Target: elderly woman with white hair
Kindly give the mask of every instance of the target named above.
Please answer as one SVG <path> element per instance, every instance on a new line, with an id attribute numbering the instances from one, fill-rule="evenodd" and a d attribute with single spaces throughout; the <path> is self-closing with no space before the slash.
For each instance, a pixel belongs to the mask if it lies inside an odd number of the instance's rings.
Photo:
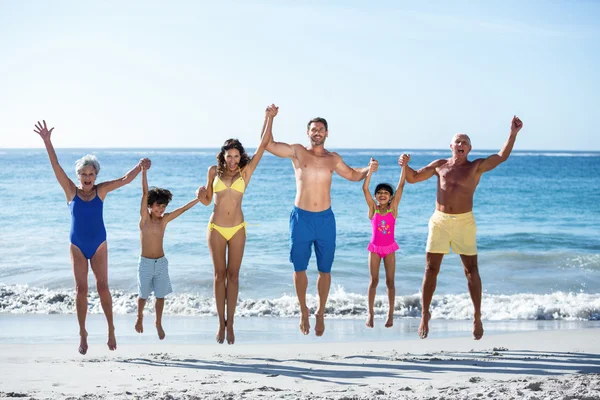
<path id="1" fill-rule="evenodd" d="M 80 331 L 80 343 L 79 350 L 80 354 L 86 354 L 88 348 L 85 324 L 88 305 L 87 299 L 88 291 L 88 259 L 95 277 L 97 290 L 108 325 L 108 340 L 107 344 L 110 350 L 115 350 L 117 346 L 114 331 L 112 308 L 112 300 L 108 284 L 108 260 L 106 238 L 106 232 L 103 219 L 103 205 L 105 198 L 108 193 L 132 182 L 141 170 L 142 165 L 147 170 L 150 166 L 150 160 L 145 158 L 140 160 L 138 164 L 121 178 L 96 184 L 96 179 L 100 169 L 99 163 L 95 156 L 87 155 L 76 162 L 76 170 L 79 182 L 79 187 L 70 179 L 60 165 L 51 141 L 51 135 L 54 128 L 48 129 L 45 121 L 36 123 L 34 131 L 42 137 L 55 175 L 65 193 L 72 217 L 70 236 L 70 248 L 76 291 L 76 308 Z"/>

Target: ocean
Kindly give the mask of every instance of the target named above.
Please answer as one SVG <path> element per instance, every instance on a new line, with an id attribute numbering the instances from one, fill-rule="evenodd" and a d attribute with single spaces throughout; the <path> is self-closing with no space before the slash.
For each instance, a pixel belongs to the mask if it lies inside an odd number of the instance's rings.
<path id="1" fill-rule="evenodd" d="M 479 265 L 484 289 L 482 312 L 486 321 L 600 321 L 600 190 L 600 152 L 544 152 L 515 150 L 508 161 L 484 175 L 475 194 L 474 211 L 478 228 Z M 74 292 L 69 251 L 70 214 L 64 195 L 54 176 L 44 149 L 0 149 L 0 186 L 2 233 L 0 237 L 0 321 L 14 321 L 8 314 L 74 314 Z M 243 201 L 248 237 L 240 276 L 239 317 L 274 318 L 297 317 L 298 311 L 289 258 L 289 216 L 295 197 L 294 175 L 290 161 L 265 154 L 250 182 Z M 332 186 L 332 207 L 337 219 L 337 250 L 332 272 L 332 288 L 326 312 L 329 319 L 361 321 L 366 317 L 368 273 L 366 248 L 372 234 L 360 182 L 348 182 L 335 174 Z M 216 316 L 212 292 L 213 269 L 206 243 L 206 226 L 213 207 L 199 204 L 168 225 L 164 244 L 174 291 L 166 300 L 166 317 L 212 317 Z M 206 169 L 215 162 L 217 149 L 57 149 L 59 161 L 72 180 L 76 180 L 74 161 L 88 153 L 96 154 L 102 166 L 98 181 L 119 178 L 144 156 L 153 160 L 148 175 L 150 185 L 168 188 L 173 194 L 170 210 L 194 198 L 195 188 L 206 184 Z M 423 274 L 428 221 L 435 207 L 436 177 L 425 182 L 406 185 L 396 226 L 396 239 L 401 248 L 397 254 L 395 315 L 399 321 L 420 317 L 420 288 Z M 140 246 L 138 226 L 141 176 L 131 184 L 108 195 L 103 208 L 109 247 L 109 277 L 116 316 L 123 319 L 136 313 L 136 272 Z M 472 308 L 459 256 L 451 254 L 444 257 L 432 308 L 433 319 L 466 322 L 472 317 Z M 407 150 L 339 149 L 340 153 L 349 166 L 364 167 L 373 156 L 381 165 L 370 183 L 390 182 L 395 186 L 399 176 L 398 155 Z M 450 155 L 450 150 L 413 150 L 411 165 L 416 168 Z M 314 254 L 309 265 L 309 307 L 316 308 L 316 268 Z M 385 279 L 381 279 L 375 311 L 379 319 L 387 314 Z M 90 271 L 89 313 L 102 314 Z M 471 158 L 485 157 L 494 151 L 471 151 Z"/>

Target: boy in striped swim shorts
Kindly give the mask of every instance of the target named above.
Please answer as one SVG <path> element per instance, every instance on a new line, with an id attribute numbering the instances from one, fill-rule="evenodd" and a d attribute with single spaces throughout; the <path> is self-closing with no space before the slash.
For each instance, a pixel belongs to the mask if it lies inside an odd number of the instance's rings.
<path id="1" fill-rule="evenodd" d="M 143 333 L 143 310 L 149 296 L 152 291 L 156 299 L 155 306 L 156 319 L 155 323 L 160 341 L 165 338 L 165 333 L 162 327 L 162 317 L 165 296 L 173 292 L 168 271 L 168 261 L 164 254 L 163 247 L 164 234 L 167 223 L 176 218 L 199 202 L 198 197 L 202 187 L 196 193 L 197 198 L 170 213 L 165 213 L 166 207 L 173 197 L 169 190 L 154 187 L 148 190 L 147 175 L 147 170 L 142 167 L 142 197 L 140 211 L 140 220 L 139 224 L 141 244 L 141 253 L 138 266 L 138 314 L 134 329 L 139 333 Z"/>

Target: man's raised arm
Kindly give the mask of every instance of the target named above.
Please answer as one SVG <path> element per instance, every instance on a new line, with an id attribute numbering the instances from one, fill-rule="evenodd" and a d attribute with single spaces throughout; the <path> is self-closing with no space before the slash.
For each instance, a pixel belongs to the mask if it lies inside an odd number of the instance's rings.
<path id="1" fill-rule="evenodd" d="M 292 158 L 296 157 L 294 146 L 287 143 L 274 141 L 273 135 L 271 131 L 270 140 L 266 148 L 267 151 L 276 156 L 282 158 Z"/>
<path id="2" fill-rule="evenodd" d="M 496 154 L 491 155 L 488 157 L 482 160 L 478 167 L 478 171 L 481 173 L 489 171 L 497 167 L 498 165 L 507 160 L 512 151 L 517 135 L 523 125 L 522 121 L 516 116 L 514 116 L 511 123 L 511 127 L 509 136 L 507 140 L 501 150 Z"/>

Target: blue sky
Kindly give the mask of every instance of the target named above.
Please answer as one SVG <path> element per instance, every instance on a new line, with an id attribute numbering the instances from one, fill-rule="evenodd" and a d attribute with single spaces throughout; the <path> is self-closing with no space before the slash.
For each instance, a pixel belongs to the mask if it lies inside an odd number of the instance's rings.
<path id="1" fill-rule="evenodd" d="M 521 116 L 525 126 L 518 139 L 516 149 L 565 150 L 600 150 L 600 1 L 399 2 L 319 1 L 173 1 L 58 1 L 52 2 L 0 0 L 0 147 L 41 147 L 41 140 L 32 131 L 35 121 L 43 118 L 55 128 L 53 139 L 56 147 L 218 147 L 228 137 L 238 137 L 248 148 L 257 145 L 266 105 L 273 102 L 281 107 L 273 129 L 277 141 L 306 143 L 306 122 L 315 115 L 327 118 L 330 126 L 327 147 L 412 148 L 445 148 L 456 131 L 470 134 L 475 149 L 497 149 L 505 142 L 513 113 Z"/>

